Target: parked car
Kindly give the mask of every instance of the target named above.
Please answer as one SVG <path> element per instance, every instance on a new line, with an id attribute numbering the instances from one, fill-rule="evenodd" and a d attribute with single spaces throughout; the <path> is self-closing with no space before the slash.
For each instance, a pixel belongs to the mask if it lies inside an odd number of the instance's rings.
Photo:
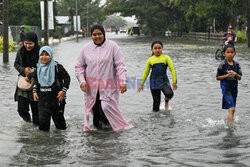
<path id="1" fill-rule="evenodd" d="M 126 33 L 126 29 L 124 29 L 120 28 L 120 33 Z"/>

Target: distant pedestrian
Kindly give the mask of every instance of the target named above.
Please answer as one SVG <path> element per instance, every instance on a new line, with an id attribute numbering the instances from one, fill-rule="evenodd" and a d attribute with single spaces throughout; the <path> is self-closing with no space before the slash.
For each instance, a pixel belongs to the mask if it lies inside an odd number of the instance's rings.
<path id="1" fill-rule="evenodd" d="M 165 96 L 165 110 L 169 110 L 169 101 L 173 96 L 174 94 L 170 84 L 169 81 L 167 74 L 167 68 L 168 66 L 172 74 L 173 85 L 173 89 L 176 90 L 177 88 L 177 81 L 176 72 L 172 61 L 170 57 L 162 54 L 163 46 L 162 42 L 158 41 L 156 41 L 152 43 L 151 48 L 153 55 L 149 58 L 148 58 L 144 72 L 142 78 L 142 80 L 138 89 L 137 92 L 139 92 L 143 90 L 143 86 L 149 74 L 150 70 L 151 69 L 152 69 L 150 77 L 150 88 L 153 99 L 153 111 L 157 112 L 159 109 L 160 104 L 161 100 L 161 90 Z"/>
<path id="2" fill-rule="evenodd" d="M 116 28 L 115 31 L 116 34 L 118 34 L 118 28 Z"/>
<path id="3" fill-rule="evenodd" d="M 84 27 L 84 37 L 87 37 L 87 29 L 88 28 Z"/>
<path id="4" fill-rule="evenodd" d="M 239 63 L 233 60 L 236 54 L 235 46 L 231 45 L 226 45 L 223 51 L 223 55 L 224 55 L 226 59 L 222 62 L 220 64 L 217 70 L 216 80 L 220 80 L 220 86 L 222 90 L 223 97 L 222 100 L 222 108 L 224 109 L 228 109 L 228 114 L 227 121 L 228 123 L 232 121 L 234 117 L 236 102 L 238 91 L 238 80 L 241 80 L 242 72 Z"/>
<path id="5" fill-rule="evenodd" d="M 25 77 L 33 71 L 37 66 L 38 61 L 39 57 L 39 51 L 40 47 L 38 44 L 38 40 L 37 35 L 33 32 L 27 32 L 25 35 L 24 41 L 24 45 L 17 51 L 16 58 L 14 63 L 14 67 L 15 67 L 19 74 Z M 17 110 L 19 114 L 23 119 L 24 120 L 28 122 L 32 122 L 36 125 L 40 124 L 39 123 L 38 108 L 37 104 L 38 103 L 33 100 L 33 95 L 32 90 L 30 91 L 24 91 L 22 90 L 17 87 L 15 94 L 15 100 L 16 102 L 17 100 L 18 104 Z M 30 105 L 32 113 L 32 119 L 31 121 L 31 117 L 29 113 L 29 105 Z"/>
<path id="6" fill-rule="evenodd" d="M 112 127 L 113 131 L 118 131 L 123 129 L 127 129 L 131 127 L 123 118 L 118 107 L 119 101 L 119 91 L 122 93 L 126 92 L 127 89 L 126 84 L 126 73 L 127 73 L 123 56 L 122 55 L 121 50 L 118 45 L 114 42 L 105 38 L 105 32 L 103 26 L 99 25 L 94 25 L 91 29 L 92 42 L 84 46 L 80 56 L 78 57 L 77 62 L 75 68 L 75 73 L 80 85 L 81 90 L 85 93 L 85 100 L 84 123 L 84 131 L 94 130 L 89 127 L 89 113 L 93 113 L 93 122 L 94 126 L 98 129 L 108 128 Z"/>
<path id="7" fill-rule="evenodd" d="M 57 129 L 66 130 L 66 124 L 64 116 L 65 103 L 66 93 L 69 87 L 70 81 L 70 77 L 68 73 L 62 65 L 54 61 L 52 50 L 49 46 L 45 46 L 40 49 L 39 55 L 40 55 L 38 64 L 37 68 L 37 72 L 34 73 L 36 77 L 35 83 L 33 91 L 34 101 L 38 101 L 39 117 L 39 130 L 49 131 L 50 127 L 51 116 Z"/>
<path id="8" fill-rule="evenodd" d="M 24 42 L 25 36 L 25 32 L 24 31 L 25 27 L 22 25 L 20 28 L 20 40 L 19 45 L 22 46 Z"/>

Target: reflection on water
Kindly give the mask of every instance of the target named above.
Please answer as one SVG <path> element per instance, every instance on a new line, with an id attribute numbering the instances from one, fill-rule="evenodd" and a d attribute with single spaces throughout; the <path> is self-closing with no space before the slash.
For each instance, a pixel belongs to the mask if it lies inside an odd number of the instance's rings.
<path id="1" fill-rule="evenodd" d="M 219 144 L 222 150 L 223 149 L 230 149 L 239 145 L 240 144 L 240 140 L 239 137 L 235 135 L 234 130 L 235 129 L 229 128 L 226 131 L 226 136 L 225 136 L 222 138 L 223 142 Z"/>
<path id="2" fill-rule="evenodd" d="M 225 122 L 227 115 L 227 111 L 221 109 L 221 93 L 219 82 L 215 80 L 216 71 L 220 62 L 214 59 L 214 54 L 219 44 L 196 41 L 186 41 L 182 39 L 165 39 L 141 37 L 129 37 L 122 34 L 117 36 L 113 34 L 107 34 L 107 38 L 111 38 L 120 45 L 127 65 L 128 77 L 137 79 L 141 78 L 147 60 L 151 53 L 151 43 L 155 40 L 162 40 L 164 45 L 163 53 L 170 56 L 177 70 L 178 88 L 175 92 L 174 98 L 170 101 L 171 111 L 152 112 L 152 99 L 150 90 L 146 89 L 140 93 L 136 93 L 136 86 L 132 87 L 124 94 L 120 96 L 120 110 L 127 121 L 135 127 L 131 129 L 119 132 L 107 131 L 83 132 L 83 123 L 84 93 L 80 91 L 79 84 L 74 75 L 74 64 L 84 44 L 90 41 L 90 39 L 81 39 L 79 43 L 72 41 L 62 43 L 53 47 L 55 59 L 65 67 L 71 76 L 72 81 L 67 94 L 67 102 L 65 114 L 68 129 L 64 131 L 57 130 L 52 123 L 51 131 L 47 133 L 42 132 L 32 125 L 22 121 L 16 110 L 17 105 L 13 99 L 17 78 L 17 73 L 13 66 L 15 53 L 10 53 L 10 63 L 6 65 L 0 62 L 0 109 L 0 166 L 121 166 L 225 166 L 229 165 L 236 166 L 248 166 L 250 159 L 250 135 L 249 96 L 250 90 L 249 86 L 250 76 L 247 71 L 250 67 L 250 50 L 244 45 L 237 44 L 237 55 L 234 60 L 239 61 L 244 75 L 239 83 L 239 92 L 237 103 L 234 128 L 229 128 Z"/>
<path id="3" fill-rule="evenodd" d="M 42 165 L 61 164 L 61 160 L 65 159 L 67 156 L 68 152 L 65 148 L 66 140 L 66 135 L 64 131 L 53 131 L 49 133 L 40 131 L 38 131 L 37 127 L 34 127 L 31 123 L 29 126 L 25 125 L 19 128 L 17 132 L 18 138 L 16 142 L 21 144 L 22 146 L 19 152 L 11 158 L 11 164 L 9 165 L 17 166 L 21 165 L 25 166 L 27 164 L 32 165 L 30 166 L 36 165 L 40 166 Z"/>
<path id="4" fill-rule="evenodd" d="M 80 159 L 95 166 L 109 165 L 119 163 L 124 165 L 128 163 L 120 158 L 125 156 L 129 154 L 129 147 L 127 143 L 123 143 L 123 142 L 124 141 L 120 140 L 121 134 L 122 132 L 119 133 L 100 131 L 96 133 L 90 133 L 86 136 L 85 136 L 87 140 L 85 144 L 85 148 L 90 150 L 91 154 L 86 155 Z"/>

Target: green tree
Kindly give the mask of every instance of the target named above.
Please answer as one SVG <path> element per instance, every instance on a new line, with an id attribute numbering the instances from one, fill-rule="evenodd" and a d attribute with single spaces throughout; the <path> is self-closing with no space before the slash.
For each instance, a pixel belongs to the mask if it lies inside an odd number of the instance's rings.
<path id="1" fill-rule="evenodd" d="M 163 34 L 165 30 L 169 29 L 175 31 L 207 31 L 207 26 L 212 24 L 214 18 L 216 21 L 216 30 L 223 31 L 230 24 L 236 26 L 236 18 L 244 13 L 242 9 L 243 7 L 242 0 L 187 0 L 123 0 L 107 0 L 105 8 L 105 11 L 109 14 L 120 12 L 122 16 L 130 16 L 135 15 L 138 21 L 138 24 L 143 28 L 144 32 L 148 32 L 151 34 Z"/>
<path id="2" fill-rule="evenodd" d="M 106 6 L 105 11 L 110 14 L 113 13 L 117 12 L 121 12 L 122 17 L 123 16 L 130 16 L 135 15 L 138 21 L 138 23 L 142 29 L 145 34 L 158 35 L 162 35 L 164 34 L 166 30 L 175 28 L 178 30 L 182 31 L 186 29 L 185 23 L 185 19 L 179 6 L 175 5 L 175 1 L 163 0 L 109 0 L 106 2 Z"/>
<path id="3" fill-rule="evenodd" d="M 27 0 L 13 0 L 9 1 L 9 24 L 12 25 L 22 25 L 24 24 L 34 26 L 39 26 L 41 25 L 40 6 L 40 0 L 31 0 L 33 1 Z"/>

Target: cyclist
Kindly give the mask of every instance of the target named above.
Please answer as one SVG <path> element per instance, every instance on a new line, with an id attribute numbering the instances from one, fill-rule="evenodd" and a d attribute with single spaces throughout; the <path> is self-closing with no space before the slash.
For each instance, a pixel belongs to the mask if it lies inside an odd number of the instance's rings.
<path id="1" fill-rule="evenodd" d="M 234 46 L 234 43 L 238 42 L 237 41 L 237 35 L 231 30 L 233 29 L 232 26 L 229 26 L 227 32 L 228 33 L 226 33 L 222 36 L 222 40 L 225 40 L 225 45 L 230 44 Z"/>

